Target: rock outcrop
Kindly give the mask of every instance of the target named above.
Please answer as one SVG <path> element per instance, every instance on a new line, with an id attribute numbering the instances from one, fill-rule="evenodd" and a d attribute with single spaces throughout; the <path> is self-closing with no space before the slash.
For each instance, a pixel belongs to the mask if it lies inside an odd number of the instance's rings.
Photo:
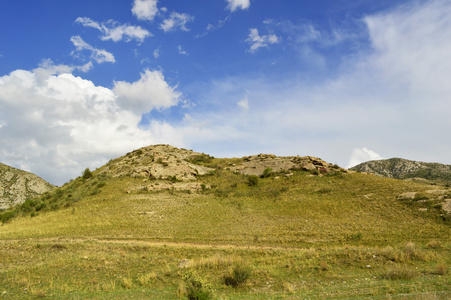
<path id="1" fill-rule="evenodd" d="M 6 209 L 23 203 L 28 199 L 36 197 L 55 188 L 55 187 L 36 175 L 0 163 L 0 209 Z"/>
<path id="2" fill-rule="evenodd" d="M 155 179 L 185 181 L 197 181 L 196 176 L 207 174 L 215 169 L 191 163 L 190 160 L 203 154 L 189 150 L 176 148 L 169 145 L 154 145 L 138 149 L 123 156 L 109 162 L 106 166 L 102 168 L 101 172 L 109 176 L 114 177 L 128 176 Z"/>
<path id="3" fill-rule="evenodd" d="M 351 170 L 355 171 L 371 173 L 385 177 L 398 179 L 421 178 L 429 180 L 451 182 L 451 165 L 448 165 L 436 163 L 429 163 L 409 160 L 398 158 L 391 158 L 391 159 L 371 161 L 363 163 L 351 168 Z"/>
<path id="4" fill-rule="evenodd" d="M 243 157 L 243 161 L 239 164 L 229 166 L 230 170 L 238 172 L 245 175 L 251 175 L 262 176 L 267 168 L 274 172 L 282 172 L 292 170 L 301 170 L 315 172 L 319 175 L 334 171 L 348 172 L 348 170 L 341 168 L 337 165 L 333 165 L 317 157 L 307 156 L 299 157 L 301 156 L 280 157 L 270 154 L 260 154 L 251 156 Z"/>

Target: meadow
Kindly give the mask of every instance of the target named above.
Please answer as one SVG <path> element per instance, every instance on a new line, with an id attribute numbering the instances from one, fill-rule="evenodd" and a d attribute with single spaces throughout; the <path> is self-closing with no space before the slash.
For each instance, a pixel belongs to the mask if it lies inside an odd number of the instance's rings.
<path id="1" fill-rule="evenodd" d="M 423 196 L 430 189 L 447 188 L 426 183 L 382 178 L 366 174 L 332 172 L 323 176 L 302 170 L 270 175 L 255 179 L 220 168 L 198 179 L 203 188 L 196 192 L 171 189 L 151 193 L 144 188 L 149 183 L 140 178 L 124 177 L 116 178 L 102 177 L 97 170 L 88 178 L 80 177 L 28 205 L 26 209 L 17 209 L 14 216 L 0 227 L 0 298 L 11 299 L 41 298 L 60 299 L 362 299 L 448 299 L 451 295 L 449 267 L 451 263 L 450 219 L 433 198 L 404 199 L 398 195 L 414 191 Z M 224 163 L 216 160 L 215 165 Z"/>

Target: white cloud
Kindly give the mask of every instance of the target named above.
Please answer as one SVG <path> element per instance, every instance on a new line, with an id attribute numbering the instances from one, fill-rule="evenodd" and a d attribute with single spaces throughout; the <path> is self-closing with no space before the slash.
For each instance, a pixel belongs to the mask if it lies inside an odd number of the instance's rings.
<path id="1" fill-rule="evenodd" d="M 122 81 L 115 82 L 113 90 L 115 94 L 118 97 L 117 102 L 122 108 L 133 111 L 138 114 L 150 112 L 153 109 L 167 108 L 171 106 L 177 105 L 181 94 L 175 90 L 176 88 L 168 85 L 164 78 L 163 74 L 159 71 L 155 71 L 145 70 L 140 79 L 134 83 L 130 83 Z"/>
<path id="2" fill-rule="evenodd" d="M 279 43 L 280 39 L 275 35 L 273 34 L 260 36 L 258 31 L 256 28 L 252 28 L 247 39 L 245 41 L 249 43 L 250 45 L 249 52 L 253 53 L 259 48 L 264 47 L 268 47 L 269 44 L 275 44 Z"/>
<path id="3" fill-rule="evenodd" d="M 155 58 L 159 58 L 160 54 L 160 49 L 155 49 L 153 52 L 154 59 Z"/>
<path id="4" fill-rule="evenodd" d="M 192 22 L 195 18 L 189 15 L 190 14 L 182 13 L 172 12 L 169 18 L 163 20 L 162 24 L 160 24 L 160 29 L 161 29 L 166 32 L 175 30 L 178 28 L 183 31 L 189 31 L 189 30 L 186 26 L 187 22 Z"/>
<path id="5" fill-rule="evenodd" d="M 143 114 L 156 107 L 168 107 L 177 103 L 173 97 L 180 95 L 167 85 L 160 71 L 145 71 L 138 82 L 129 84 L 121 81 L 114 90 L 94 85 L 91 81 L 76 77 L 69 73 L 53 74 L 43 66 L 31 71 L 17 70 L 0 77 L 0 138 L 2 145 L 0 152 L 0 162 L 31 171 L 55 184 L 61 184 L 70 179 L 79 176 L 82 170 L 87 167 L 92 169 L 102 165 L 110 159 L 142 146 L 163 142 L 179 143 L 180 136 L 163 136 L 167 134 L 174 134 L 165 122 L 153 122 L 146 128 L 137 127 Z M 150 94 L 147 104 L 141 93 Z M 55 70 L 62 67 L 48 65 Z"/>
<path id="6" fill-rule="evenodd" d="M 250 4 L 250 0 L 225 0 L 229 3 L 228 4 L 227 8 L 232 12 L 233 12 L 237 9 L 240 9 L 245 10 L 249 8 Z"/>
<path id="7" fill-rule="evenodd" d="M 374 160 L 379 160 L 384 159 L 382 156 L 375 152 L 364 147 L 363 148 L 355 149 L 353 151 L 347 166 L 347 168 L 350 168 L 355 166 L 361 163 Z"/>
<path id="8" fill-rule="evenodd" d="M 342 57 L 340 70 L 324 80 L 306 80 L 302 75 L 292 74 L 274 81 L 274 76 L 224 78 L 210 82 L 208 88 L 198 87 L 207 106 L 214 107 L 214 111 L 190 112 L 190 117 L 179 129 L 189 147 L 217 156 L 234 156 L 266 152 L 282 155 L 313 155 L 343 166 L 348 166 L 351 151 L 357 149 L 373 159 L 378 157 L 372 150 L 361 150 L 362 144 L 368 149 L 374 149 L 388 157 L 401 157 L 414 160 L 433 161 L 450 164 L 451 142 L 449 131 L 451 124 L 449 114 L 451 87 L 447 79 L 451 77 L 451 61 L 448 56 L 451 51 L 451 1 L 436 0 L 401 6 L 383 13 L 367 17 L 363 20 L 368 26 L 368 44 L 350 58 Z M 236 114 L 237 103 L 229 99 L 239 99 L 243 89 L 249 90 L 249 103 L 254 103 L 244 119 L 242 114 Z"/>
<path id="9" fill-rule="evenodd" d="M 90 71 L 93 67 L 93 63 L 91 61 L 82 66 L 76 67 L 76 69 L 82 72 L 86 73 Z"/>
<path id="10" fill-rule="evenodd" d="M 178 49 L 179 54 L 184 55 L 188 55 L 188 53 L 183 49 L 181 45 L 180 45 L 177 47 Z"/>
<path id="11" fill-rule="evenodd" d="M 157 4 L 158 0 L 134 0 L 134 2 L 132 8 L 132 13 L 140 20 L 145 20 L 152 21 L 158 12 Z"/>
<path id="12" fill-rule="evenodd" d="M 142 43 L 146 37 L 151 36 L 151 33 L 139 26 L 121 25 L 117 21 L 109 20 L 108 22 L 100 23 L 94 21 L 89 18 L 85 17 L 78 17 L 75 22 L 79 23 L 86 27 L 91 27 L 97 29 L 103 33 L 103 36 L 100 38 L 105 41 L 110 40 L 117 42 L 125 39 L 126 43 L 132 40 L 136 40 Z"/>
<path id="13" fill-rule="evenodd" d="M 89 44 L 84 41 L 80 36 L 73 36 L 72 38 L 71 36 L 71 41 L 74 45 L 75 46 L 77 51 L 81 51 L 86 50 L 90 51 L 91 55 L 91 58 L 95 60 L 98 64 L 102 63 L 107 62 L 115 63 L 115 59 L 113 54 L 105 50 L 95 48 Z"/>
<path id="14" fill-rule="evenodd" d="M 91 27 L 103 32 L 104 30 L 101 25 L 97 22 L 92 20 L 92 19 L 85 17 L 79 17 L 74 21 L 86 27 Z"/>
<path id="15" fill-rule="evenodd" d="M 248 99 L 247 97 L 243 99 L 237 103 L 238 107 L 240 107 L 243 111 L 247 111 L 249 110 L 249 106 Z"/>

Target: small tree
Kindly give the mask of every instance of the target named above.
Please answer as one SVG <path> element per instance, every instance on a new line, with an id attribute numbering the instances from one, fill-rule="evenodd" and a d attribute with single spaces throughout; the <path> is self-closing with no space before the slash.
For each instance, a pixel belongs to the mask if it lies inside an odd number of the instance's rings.
<path id="1" fill-rule="evenodd" d="M 88 169 L 90 168 L 87 168 L 83 171 L 82 176 L 83 179 L 88 179 L 92 177 L 93 177 L 93 176 L 92 172 Z"/>

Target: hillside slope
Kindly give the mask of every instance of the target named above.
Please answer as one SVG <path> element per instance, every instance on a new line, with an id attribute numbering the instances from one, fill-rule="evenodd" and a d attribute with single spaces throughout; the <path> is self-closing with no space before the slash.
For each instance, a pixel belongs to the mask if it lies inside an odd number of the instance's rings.
<path id="1" fill-rule="evenodd" d="M 111 161 L 106 165 L 28 203 L 3 213 L 15 215 L 0 226 L 0 261 L 2 281 L 0 286 L 12 300 L 30 297 L 106 299 L 186 299 L 194 285 L 201 291 L 215 296 L 207 299 L 272 299 L 381 298 L 392 295 L 446 299 L 450 296 L 449 288 L 451 247 L 450 214 L 444 211 L 442 205 L 451 199 L 451 190 L 443 186 L 410 181 L 402 181 L 349 171 L 311 156 L 279 157 L 267 153 L 239 158 L 215 158 L 206 154 L 164 145 L 143 147 Z M 230 276 L 245 278 L 241 284 L 231 285 Z"/>
<path id="2" fill-rule="evenodd" d="M 46 192 L 54 189 L 54 186 L 50 184 L 43 179 L 34 174 L 11 167 L 0 163 L 0 209 L 6 209 L 23 203 L 27 200 L 41 195 Z"/>
<path id="3" fill-rule="evenodd" d="M 423 178 L 429 180 L 447 182 L 451 182 L 451 165 L 448 165 L 436 163 L 429 163 L 409 160 L 398 158 L 390 158 L 392 159 L 370 161 L 362 163 L 356 166 L 351 168 L 351 170 L 355 171 L 371 173 L 385 177 L 398 179 L 419 178 Z"/>

